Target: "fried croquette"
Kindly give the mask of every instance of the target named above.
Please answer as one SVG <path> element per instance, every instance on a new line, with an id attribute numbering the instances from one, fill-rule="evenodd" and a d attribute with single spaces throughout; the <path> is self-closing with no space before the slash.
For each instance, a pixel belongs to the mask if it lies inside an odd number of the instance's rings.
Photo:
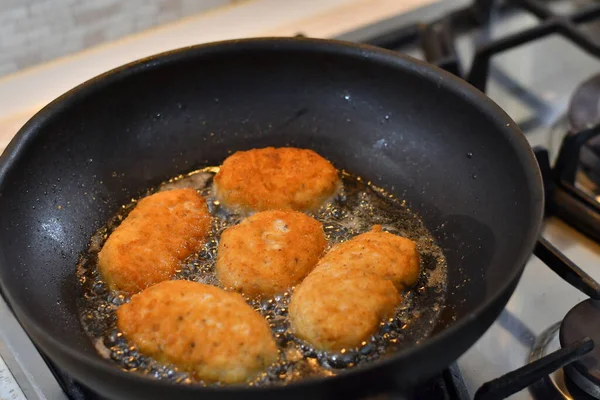
<path id="1" fill-rule="evenodd" d="M 211 219 L 204 198 L 192 189 L 175 189 L 154 194 L 140 200 L 134 209 L 112 233 L 105 243 L 98 256 L 98 267 L 110 289 L 117 290 L 132 294 L 172 277 L 182 260 L 199 249 L 205 240 L 210 228 Z"/>
<path id="2" fill-rule="evenodd" d="M 235 383 L 250 380 L 272 363 L 277 360 L 277 349 L 267 322 L 247 304 L 239 294 L 225 291 L 216 287 L 191 281 L 175 280 L 161 282 L 133 296 L 130 302 L 121 306 L 117 311 L 117 325 L 129 341 L 137 346 L 140 352 L 150 356 L 161 362 L 173 364 L 183 371 L 191 372 L 195 378 L 209 382 Z"/>
<path id="3" fill-rule="evenodd" d="M 315 266 L 326 246 L 326 239 L 320 222 L 300 212 L 272 210 L 257 213 L 245 219 L 238 225 L 228 228 L 223 232 L 220 240 L 216 265 L 217 276 L 222 285 L 250 296 L 271 296 L 299 283 Z"/>
<path id="4" fill-rule="evenodd" d="M 370 232 L 361 234 L 347 241 L 335 246 L 320 260 L 316 269 L 328 269 L 333 268 L 350 269 L 357 269 L 369 271 L 385 278 L 390 279 L 400 292 L 413 286 L 419 277 L 420 269 L 420 259 L 415 242 L 406 238 L 382 231 L 381 226 L 375 225 Z"/>
<path id="5" fill-rule="evenodd" d="M 415 243 L 408 239 L 382 231 L 381 226 L 374 226 L 371 231 L 357 236 L 343 243 L 336 245 L 320 260 L 315 268 L 297 288 L 292 297 L 289 309 L 290 320 L 292 328 L 298 336 L 321 350 L 335 351 L 355 347 L 376 331 L 381 320 L 392 315 L 401 298 L 398 292 L 407 289 L 415 283 L 419 275 L 419 257 Z"/>
<path id="6" fill-rule="evenodd" d="M 287 147 L 281 148 L 270 147 L 236 152 L 225 160 L 214 179 L 215 196 L 226 208 L 239 212 L 248 213 L 273 209 L 305 211 L 314 211 L 334 195 L 340 186 L 340 182 L 336 169 L 330 162 L 311 150 Z"/>
<path id="7" fill-rule="evenodd" d="M 335 351 L 356 347 L 378 329 L 380 321 L 393 315 L 395 307 L 400 303 L 400 295 L 390 280 L 367 271 L 356 269 L 329 269 L 320 271 L 314 270 L 295 290 L 289 308 L 289 317 L 294 333 L 320 350 Z"/>

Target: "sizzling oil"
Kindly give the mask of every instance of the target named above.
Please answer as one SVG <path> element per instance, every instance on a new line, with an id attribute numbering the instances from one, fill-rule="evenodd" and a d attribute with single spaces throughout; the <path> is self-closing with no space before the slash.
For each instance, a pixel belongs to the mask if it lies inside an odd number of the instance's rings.
<path id="1" fill-rule="evenodd" d="M 332 376 L 342 369 L 356 366 L 385 356 L 398 349 L 413 345 L 431 334 L 444 305 L 446 290 L 446 263 L 442 252 L 419 218 L 393 196 L 368 182 L 342 171 L 343 190 L 337 196 L 313 216 L 322 223 L 330 246 L 370 230 L 373 225 L 380 224 L 386 231 L 410 238 L 416 242 L 421 259 L 421 274 L 414 288 L 403 294 L 403 300 L 394 317 L 381 322 L 378 332 L 356 348 L 343 350 L 337 353 L 318 351 L 294 336 L 290 329 L 287 311 L 293 288 L 272 298 L 245 300 L 268 321 L 279 348 L 279 360 L 249 384 L 254 385 L 282 384 L 309 376 Z M 205 384 L 171 365 L 162 364 L 140 353 L 116 328 L 116 309 L 130 299 L 126 295 L 109 291 L 97 269 L 97 255 L 107 237 L 127 215 L 135 205 L 133 201 L 128 204 L 91 238 L 89 249 L 83 256 L 78 267 L 78 276 L 82 294 L 79 304 L 82 324 L 101 355 L 112 360 L 124 370 L 146 373 L 158 379 L 164 379 L 179 383 Z M 212 178 L 219 169 L 213 167 L 171 179 L 147 193 L 179 187 L 194 187 L 206 198 L 213 220 L 210 236 L 201 250 L 187 259 L 174 278 L 218 285 L 215 272 L 215 265 L 219 238 L 223 230 L 240 222 L 243 216 L 226 212 L 212 196 Z"/>

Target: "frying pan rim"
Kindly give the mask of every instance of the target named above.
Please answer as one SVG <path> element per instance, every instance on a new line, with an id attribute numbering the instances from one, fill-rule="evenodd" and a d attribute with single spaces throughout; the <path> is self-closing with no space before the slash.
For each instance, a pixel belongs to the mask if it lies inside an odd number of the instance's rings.
<path id="1" fill-rule="evenodd" d="M 392 366 L 396 360 L 435 347 L 438 343 L 446 341 L 471 322 L 481 316 L 504 297 L 520 276 L 531 254 L 542 227 L 544 196 L 539 168 L 528 142 L 513 120 L 497 105 L 483 93 L 459 78 L 439 68 L 406 55 L 373 46 L 329 39 L 263 37 L 257 38 L 228 40 L 184 47 L 157 54 L 128 63 L 90 79 L 71 89 L 42 108 L 19 130 L 0 157 L 0 189 L 5 186 L 6 177 L 19 156 L 35 139 L 41 132 L 38 128 L 80 98 L 93 93 L 105 85 L 119 81 L 148 69 L 155 68 L 191 57 L 201 57 L 212 50 L 218 53 L 245 49 L 275 51 L 308 51 L 371 59 L 378 63 L 410 73 L 417 74 L 473 104 L 477 104 L 481 113 L 496 121 L 499 133 L 505 135 L 522 164 L 531 192 L 531 208 L 539 211 L 531 217 L 531 223 L 515 266 L 494 295 L 474 308 L 470 313 L 435 335 L 427 338 L 421 343 L 398 351 L 391 355 L 359 367 L 346 370 L 333 377 L 308 378 L 282 386 L 251 387 L 236 385 L 215 388 L 181 384 L 180 389 L 187 388 L 194 390 L 213 391 L 224 394 L 231 391 L 250 390 L 255 392 L 291 389 L 357 375 L 366 370 L 373 370 Z M 96 354 L 92 355 L 74 349 L 50 335 L 36 323 L 36 319 L 23 310 L 10 294 L 10 289 L 0 280 L 0 286 L 7 302 L 16 310 L 15 314 L 24 327 L 36 332 L 36 336 L 40 337 L 68 356 L 117 378 L 140 379 L 146 384 L 172 387 L 173 383 L 155 379 L 145 375 L 123 371 L 107 363 Z M 3 266 L 7 264 L 0 246 L 0 274 Z"/>

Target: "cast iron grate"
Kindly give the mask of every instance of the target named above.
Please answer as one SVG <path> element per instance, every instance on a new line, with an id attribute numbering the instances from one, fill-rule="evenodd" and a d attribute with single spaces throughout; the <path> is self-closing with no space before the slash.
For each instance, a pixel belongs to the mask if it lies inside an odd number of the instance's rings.
<path id="1" fill-rule="evenodd" d="M 368 39 L 365 43 L 389 49 L 397 49 L 410 44 L 419 43 L 423 51 L 426 61 L 435 64 L 448 71 L 463 78 L 479 89 L 485 91 L 490 69 L 490 62 L 493 56 L 553 34 L 559 34 L 593 56 L 600 57 L 600 38 L 596 40 L 580 30 L 577 26 L 600 19 L 600 4 L 594 4 L 567 16 L 554 13 L 546 2 L 538 0 L 507 0 L 503 2 L 491 0 L 475 0 L 471 5 L 452 12 L 437 20 L 427 23 L 421 22 L 402 27 L 379 36 Z M 492 11 L 496 9 L 519 9 L 527 11 L 540 20 L 536 26 L 479 45 L 476 49 L 469 71 L 465 74 L 454 44 L 456 35 L 484 26 L 490 19 Z"/>

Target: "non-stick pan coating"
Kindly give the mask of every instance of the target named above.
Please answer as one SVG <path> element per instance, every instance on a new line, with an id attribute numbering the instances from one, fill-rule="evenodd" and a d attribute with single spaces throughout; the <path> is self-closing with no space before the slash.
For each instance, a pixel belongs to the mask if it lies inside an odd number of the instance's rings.
<path id="1" fill-rule="evenodd" d="M 538 169 L 526 141 L 513 122 L 485 96 L 447 73 L 400 55 L 370 47 L 306 39 L 257 39 L 191 47 L 144 60 L 103 75 L 73 90 L 41 111 L 24 127 L 2 156 L 0 166 L 0 281 L 3 292 L 29 334 L 53 360 L 85 384 L 110 396 L 126 398 L 196 398 L 200 396 L 330 396 L 411 384 L 440 370 L 459 356 L 488 328 L 508 299 L 529 256 L 540 227 L 543 197 Z M 281 388 L 254 389 L 246 388 L 205 389 L 171 385 L 120 371 L 108 361 L 101 359 L 84 333 L 77 318 L 75 266 L 91 235 L 119 206 L 165 178 L 203 166 L 218 164 L 232 151 L 269 145 L 310 147 L 340 167 L 367 178 L 402 198 L 421 216 L 444 250 L 449 264 L 448 305 L 433 337 L 388 359 L 324 380 L 307 381 Z"/>

